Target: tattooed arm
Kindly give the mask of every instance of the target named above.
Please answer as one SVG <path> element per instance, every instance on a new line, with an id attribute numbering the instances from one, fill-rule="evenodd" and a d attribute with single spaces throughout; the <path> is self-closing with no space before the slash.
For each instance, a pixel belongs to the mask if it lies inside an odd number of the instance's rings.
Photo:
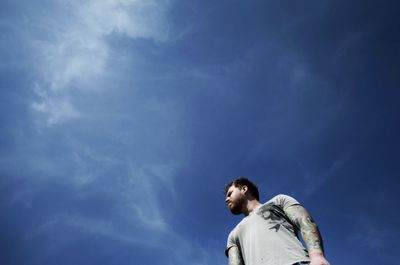
<path id="1" fill-rule="evenodd" d="M 286 208 L 285 212 L 288 217 L 297 227 L 301 232 L 302 238 L 305 243 L 309 253 L 310 259 L 311 260 L 310 265 L 329 265 L 329 262 L 324 258 L 323 244 L 321 236 L 318 228 L 316 224 L 310 215 L 304 207 L 300 205 L 293 205 Z"/>
<path id="2" fill-rule="evenodd" d="M 237 246 L 234 246 L 230 248 L 229 249 L 228 251 L 229 265 L 244 265 L 244 263 L 241 256 L 240 251 Z"/>

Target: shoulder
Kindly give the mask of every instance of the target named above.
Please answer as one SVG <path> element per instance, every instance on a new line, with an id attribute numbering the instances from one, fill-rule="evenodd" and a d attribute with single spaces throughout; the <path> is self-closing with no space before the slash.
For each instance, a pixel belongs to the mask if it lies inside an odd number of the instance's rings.
<path id="1" fill-rule="evenodd" d="M 237 245 L 238 243 L 239 235 L 238 228 L 239 224 L 235 226 L 230 232 L 227 238 L 227 245 L 228 247 L 233 245 Z"/>
<path id="2" fill-rule="evenodd" d="M 245 217 L 238 223 L 236 225 L 230 232 L 228 236 L 228 238 L 237 239 L 243 231 L 243 227 L 246 227 L 249 223 L 249 219 Z"/>
<path id="3" fill-rule="evenodd" d="M 284 194 L 278 194 L 269 200 L 266 204 L 271 203 L 279 206 L 285 209 L 290 206 L 298 204 L 300 204 L 296 199 L 288 195 Z"/>
<path id="4" fill-rule="evenodd" d="M 244 220 L 242 220 L 237 224 L 236 225 L 230 232 L 228 236 L 229 237 L 234 237 L 237 233 L 238 228 L 242 222 Z"/>

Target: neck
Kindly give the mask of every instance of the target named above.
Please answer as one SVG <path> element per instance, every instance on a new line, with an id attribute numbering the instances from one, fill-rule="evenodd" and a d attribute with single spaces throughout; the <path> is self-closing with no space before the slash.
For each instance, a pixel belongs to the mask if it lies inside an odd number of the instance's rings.
<path id="1" fill-rule="evenodd" d="M 255 199 L 251 199 L 253 200 L 248 200 L 244 210 L 243 213 L 246 217 L 247 216 L 252 212 L 259 206 L 261 205 L 261 203 Z"/>

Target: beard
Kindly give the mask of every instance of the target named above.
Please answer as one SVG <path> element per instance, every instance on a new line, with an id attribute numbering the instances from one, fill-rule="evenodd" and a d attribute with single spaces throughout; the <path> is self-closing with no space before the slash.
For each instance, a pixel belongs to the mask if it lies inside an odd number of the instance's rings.
<path id="1" fill-rule="evenodd" d="M 230 210 L 233 215 L 239 215 L 243 213 L 243 211 L 242 210 L 245 202 L 245 198 L 244 197 L 238 200 L 234 203 L 232 201 L 232 208 L 231 206 Z"/>

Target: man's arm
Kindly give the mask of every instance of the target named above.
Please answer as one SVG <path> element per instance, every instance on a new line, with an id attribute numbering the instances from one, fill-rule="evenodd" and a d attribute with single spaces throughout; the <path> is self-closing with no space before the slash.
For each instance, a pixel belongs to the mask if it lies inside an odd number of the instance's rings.
<path id="1" fill-rule="evenodd" d="M 244 265 L 244 263 L 241 256 L 240 251 L 237 246 L 233 246 L 229 248 L 228 253 L 229 265 Z"/>
<path id="2" fill-rule="evenodd" d="M 321 236 L 318 228 L 316 224 L 310 215 L 304 207 L 300 205 L 293 205 L 288 207 L 285 211 L 286 214 L 293 224 L 295 224 L 301 232 L 302 237 L 306 245 L 311 260 L 310 265 L 329 265 L 329 262 L 325 259 L 324 255 L 323 244 Z"/>

